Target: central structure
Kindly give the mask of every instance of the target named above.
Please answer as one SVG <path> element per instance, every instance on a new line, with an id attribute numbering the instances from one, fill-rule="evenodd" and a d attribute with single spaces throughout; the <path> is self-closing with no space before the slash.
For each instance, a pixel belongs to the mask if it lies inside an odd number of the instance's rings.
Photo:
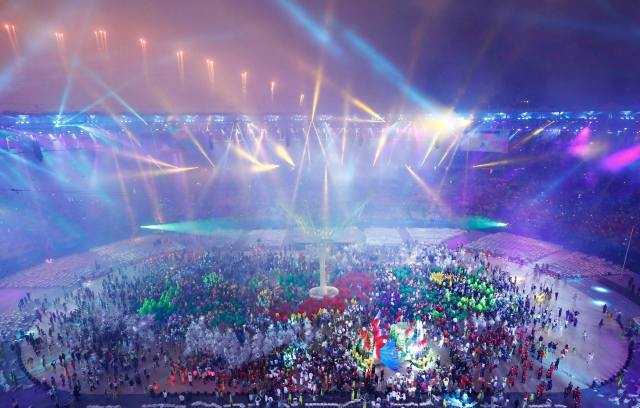
<path id="1" fill-rule="evenodd" d="M 309 297 L 316 299 L 322 299 L 325 297 L 334 297 L 338 295 L 339 291 L 336 287 L 330 286 L 327 285 L 327 278 L 326 263 L 327 253 L 332 242 L 330 235 L 324 236 L 326 234 L 321 234 L 321 238 L 318 240 L 317 245 L 319 261 L 319 286 L 314 287 L 309 290 Z"/>

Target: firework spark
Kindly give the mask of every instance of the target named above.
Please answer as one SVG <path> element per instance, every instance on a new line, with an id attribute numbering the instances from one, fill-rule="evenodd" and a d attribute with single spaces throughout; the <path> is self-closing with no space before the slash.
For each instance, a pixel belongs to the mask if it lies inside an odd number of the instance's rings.
<path id="1" fill-rule="evenodd" d="M 246 71 L 245 71 L 241 73 L 241 82 L 243 98 L 247 96 L 247 75 L 248 75 Z"/>
<path id="2" fill-rule="evenodd" d="M 180 50 L 176 52 L 177 63 L 179 78 L 181 85 L 184 85 L 185 78 L 184 61 L 184 54 L 182 50 Z"/>
<path id="3" fill-rule="evenodd" d="M 97 51 L 100 53 L 107 54 L 108 50 L 108 35 L 106 31 L 101 29 L 94 31 L 94 35 L 96 42 Z"/>
<path id="4" fill-rule="evenodd" d="M 19 55 L 19 49 L 16 31 L 15 26 L 11 24 L 5 24 L 4 28 L 7 33 L 11 46 L 16 57 L 20 56 Z"/>
<path id="5" fill-rule="evenodd" d="M 208 80 L 210 85 L 212 89 L 214 88 L 215 80 L 215 65 L 213 60 L 211 59 L 206 59 L 207 72 L 208 76 Z"/>
<path id="6" fill-rule="evenodd" d="M 147 42 L 145 38 L 139 38 L 139 43 L 141 50 L 142 55 L 143 67 L 145 78 L 145 79 L 149 79 L 148 61 L 147 52 Z"/>

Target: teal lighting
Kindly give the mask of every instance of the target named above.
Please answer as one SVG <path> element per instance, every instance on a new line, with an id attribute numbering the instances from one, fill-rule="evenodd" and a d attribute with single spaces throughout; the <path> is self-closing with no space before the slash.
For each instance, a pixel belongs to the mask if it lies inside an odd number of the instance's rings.
<path id="1" fill-rule="evenodd" d="M 473 216 L 464 220 L 464 226 L 466 229 L 477 230 L 481 230 L 497 228 L 505 228 L 510 224 L 485 217 L 477 216 Z"/>
<path id="2" fill-rule="evenodd" d="M 227 232 L 233 227 L 233 223 L 228 220 L 192 220 L 194 221 L 189 221 L 173 223 L 158 224 L 144 225 L 140 226 L 141 229 L 159 231 L 187 234 L 200 235 L 216 235 Z"/>

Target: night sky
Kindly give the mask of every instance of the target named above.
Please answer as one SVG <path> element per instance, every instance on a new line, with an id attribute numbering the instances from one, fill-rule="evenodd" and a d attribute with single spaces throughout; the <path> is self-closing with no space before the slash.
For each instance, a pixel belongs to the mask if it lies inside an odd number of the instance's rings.
<path id="1" fill-rule="evenodd" d="M 37 112 L 50 111 L 69 111 L 81 109 L 113 90 L 134 109 L 141 112 L 208 112 L 212 111 L 295 112 L 310 110 L 316 75 L 321 66 L 324 80 L 319 99 L 319 112 L 342 113 L 345 94 L 354 95 L 381 114 L 424 111 L 433 106 L 453 106 L 460 111 L 516 109 L 576 110 L 636 109 L 640 104 L 640 5 L 639 1 L 575 0 L 433 0 L 425 1 L 399 0 L 298 1 L 288 0 L 170 1 L 166 0 L 52 1 L 2 1 L 0 5 L 0 110 Z M 92 110 L 124 111 L 123 104 L 110 97 L 93 106 Z M 94 33 L 98 28 L 108 31 L 107 51 L 98 52 Z M 148 78 L 144 74 L 142 54 L 138 39 L 142 37 L 147 41 Z M 184 84 L 180 83 L 175 51 L 184 51 Z M 205 58 L 215 60 L 215 85 L 209 85 Z M 4 23 L 16 26 L 17 53 L 13 50 Z M 242 98 L 240 72 L 248 71 L 248 97 Z M 64 48 L 59 51 L 53 32 L 64 32 Z M 270 80 L 277 84 L 273 102 L 269 90 Z M 298 106 L 300 92 L 305 94 L 304 109 Z M 519 102 L 524 99 L 530 101 L 527 108 Z"/>

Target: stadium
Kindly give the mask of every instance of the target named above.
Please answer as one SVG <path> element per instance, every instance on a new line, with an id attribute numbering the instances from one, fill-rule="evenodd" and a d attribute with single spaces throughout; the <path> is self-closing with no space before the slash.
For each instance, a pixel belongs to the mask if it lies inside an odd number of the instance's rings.
<path id="1" fill-rule="evenodd" d="M 640 230 L 640 110 L 636 98 L 640 81 L 622 69 L 637 61 L 632 18 L 624 18 L 633 5 L 593 1 L 578 15 L 572 2 L 508 2 L 483 9 L 474 4 L 463 10 L 444 0 L 432 2 L 317 2 L 277 0 L 260 3 L 245 1 L 135 3 L 94 1 L 75 7 L 73 2 L 9 2 L 0 8 L 5 33 L 0 46 L 0 365 L 0 401 L 7 406 L 130 407 L 502 407 L 639 407 L 640 359 L 635 353 L 640 317 Z M 554 60 L 556 72 L 549 72 L 532 54 Z"/>

